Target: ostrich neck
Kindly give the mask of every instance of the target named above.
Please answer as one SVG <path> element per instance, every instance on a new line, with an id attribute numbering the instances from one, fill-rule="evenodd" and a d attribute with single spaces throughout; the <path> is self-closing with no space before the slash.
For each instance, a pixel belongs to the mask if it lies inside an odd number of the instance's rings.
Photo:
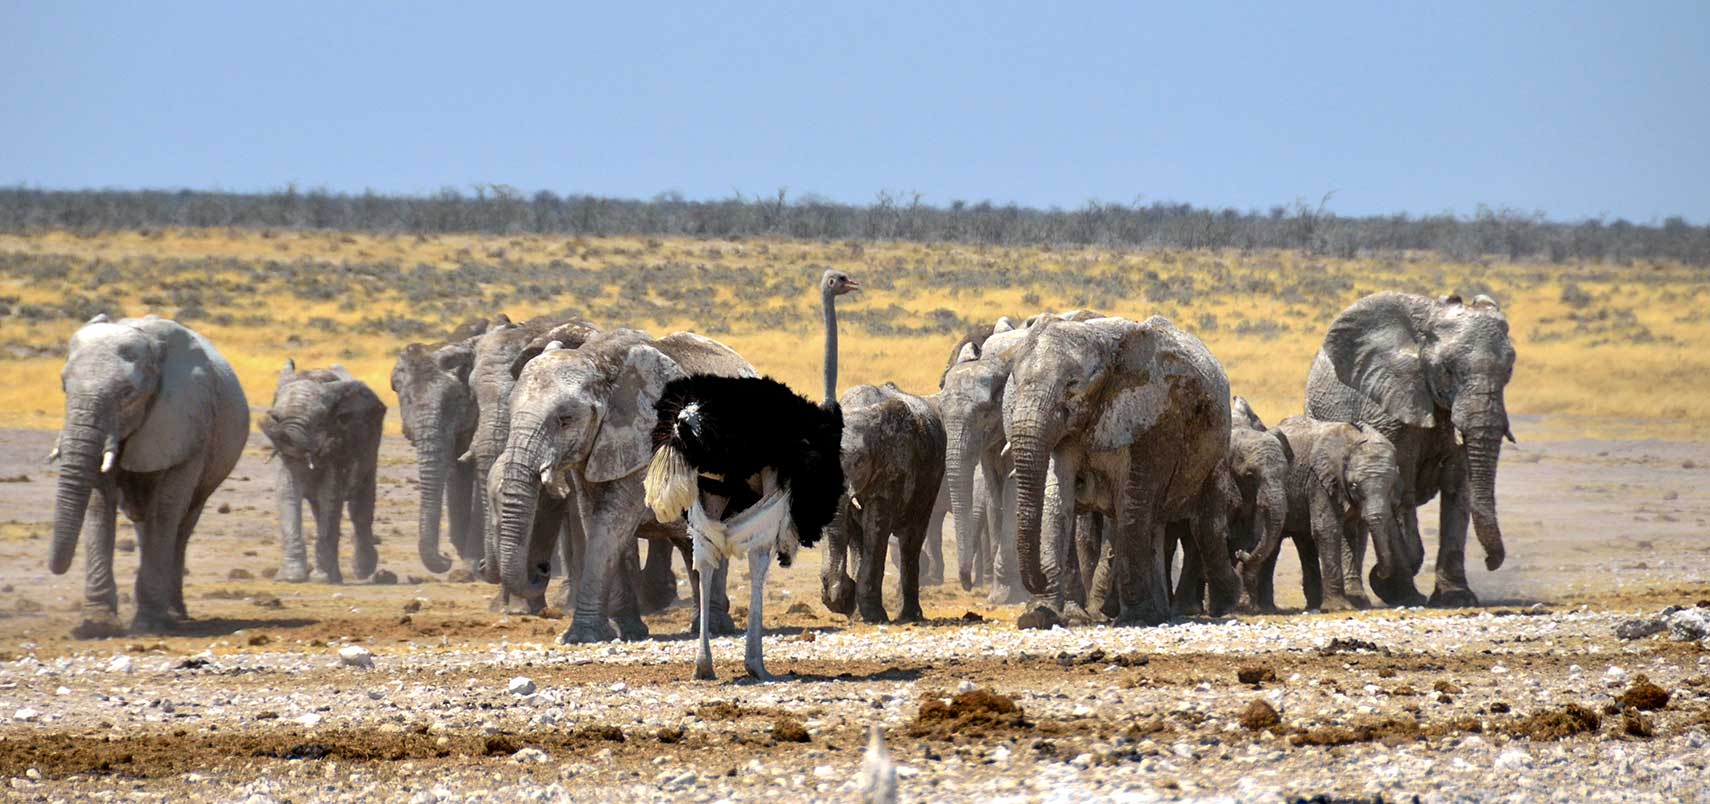
<path id="1" fill-rule="evenodd" d="M 821 294 L 825 329 L 824 364 L 824 400 L 828 405 L 837 401 L 837 373 L 838 343 L 837 320 L 835 306 L 835 295 L 828 291 Z"/>

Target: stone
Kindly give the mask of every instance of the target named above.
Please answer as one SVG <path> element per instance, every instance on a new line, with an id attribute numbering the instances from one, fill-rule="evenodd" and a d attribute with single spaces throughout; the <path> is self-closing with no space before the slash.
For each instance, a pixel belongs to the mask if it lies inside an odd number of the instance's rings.
<path id="1" fill-rule="evenodd" d="M 339 660 L 342 665 L 370 670 L 374 665 L 372 653 L 361 645 L 348 645 L 338 651 Z"/>
<path id="2" fill-rule="evenodd" d="M 548 762 L 551 758 L 544 750 L 533 747 L 524 747 L 511 755 L 511 761 L 520 764 L 535 764 Z"/>
<path id="3" fill-rule="evenodd" d="M 506 688 L 507 693 L 516 696 L 522 697 L 535 694 L 537 690 L 536 684 L 528 677 L 519 676 L 511 679 Z"/>
<path id="4" fill-rule="evenodd" d="M 134 661 L 130 656 L 121 654 L 113 657 L 106 668 L 108 672 L 126 674 L 134 672 L 135 665 Z"/>

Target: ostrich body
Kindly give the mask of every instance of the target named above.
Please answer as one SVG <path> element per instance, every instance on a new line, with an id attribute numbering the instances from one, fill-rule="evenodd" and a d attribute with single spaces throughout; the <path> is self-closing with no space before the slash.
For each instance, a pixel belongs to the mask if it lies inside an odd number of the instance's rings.
<path id="1" fill-rule="evenodd" d="M 737 552 L 747 552 L 750 564 L 751 603 L 747 629 L 745 667 L 755 678 L 769 678 L 762 657 L 763 585 L 774 554 L 788 567 L 799 545 L 811 546 L 834 517 L 844 488 L 841 460 L 842 412 L 836 400 L 837 352 L 836 297 L 859 289 L 859 284 L 840 271 L 827 270 L 819 282 L 825 327 L 825 398 L 817 405 L 775 379 L 691 375 L 668 382 L 656 406 L 655 453 L 646 478 L 647 503 L 663 523 L 688 514 L 703 587 L 711 581 L 708 567 Z M 695 678 L 715 678 L 704 611 Z"/>

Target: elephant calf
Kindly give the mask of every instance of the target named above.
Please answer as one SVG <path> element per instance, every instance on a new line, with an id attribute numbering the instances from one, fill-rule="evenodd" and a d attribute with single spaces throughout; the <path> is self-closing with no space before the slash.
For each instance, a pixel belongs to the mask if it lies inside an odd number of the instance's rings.
<path id="1" fill-rule="evenodd" d="M 284 561 L 278 579 L 291 582 L 314 581 L 337 584 L 343 582 L 338 559 L 341 511 L 348 506 L 356 538 L 353 567 L 358 580 L 370 577 L 378 565 L 372 524 L 375 503 L 377 463 L 386 406 L 370 388 L 341 367 L 298 372 L 293 360 L 286 360 L 271 408 L 263 414 L 259 427 L 270 440 L 281 463 L 277 499 L 280 511 Z M 302 528 L 301 504 L 307 496 L 317 529 L 314 572 L 309 571 Z"/>
<path id="2" fill-rule="evenodd" d="M 1302 570 L 1308 609 L 1343 610 L 1368 606 L 1360 574 L 1368 534 L 1379 556 L 1372 573 L 1372 584 L 1391 593 L 1385 597 L 1419 605 L 1425 599 L 1414 589 L 1405 546 L 1405 528 L 1396 451 L 1383 435 L 1369 426 L 1320 421 L 1303 415 L 1284 419 L 1275 429 L 1293 454 L 1286 481 L 1287 510 L 1283 532 L 1261 543 L 1247 560 L 1271 567 L 1282 534 L 1316 547 L 1316 567 L 1303 553 Z"/>

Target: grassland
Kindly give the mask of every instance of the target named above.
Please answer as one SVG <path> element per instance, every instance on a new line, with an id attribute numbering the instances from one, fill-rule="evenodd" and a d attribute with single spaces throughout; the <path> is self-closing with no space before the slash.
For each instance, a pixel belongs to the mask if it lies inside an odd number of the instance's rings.
<path id="1" fill-rule="evenodd" d="M 1306 371 L 1325 328 L 1338 310 L 1363 294 L 1382 289 L 1492 294 L 1508 313 L 1520 358 L 1508 397 L 1512 413 L 1545 417 L 1521 438 L 1621 435 L 1701 440 L 1710 425 L 1710 270 L 1663 263 L 1454 262 L 1434 253 L 1334 259 L 1286 251 L 1239 252 L 985 247 L 961 244 L 463 235 L 371 235 L 299 230 L 175 229 L 83 235 L 62 231 L 0 236 L 0 427 L 57 428 L 63 403 L 56 386 L 66 340 L 93 313 L 176 316 L 210 337 L 235 366 L 256 409 L 266 406 L 283 359 L 294 356 L 301 367 L 343 363 L 393 403 L 388 379 L 396 351 L 409 341 L 430 341 L 460 322 L 502 311 L 518 320 L 545 313 L 576 313 L 607 326 L 628 325 L 657 333 L 690 328 L 728 342 L 762 370 L 803 388 L 817 387 L 820 327 L 811 282 L 828 265 L 849 270 L 867 290 L 843 303 L 842 385 L 891 380 L 916 393 L 932 392 L 950 347 L 965 329 L 998 316 L 1080 307 L 1133 317 L 1163 314 L 1203 338 L 1226 365 L 1234 388 L 1273 420 L 1299 410 Z"/>

